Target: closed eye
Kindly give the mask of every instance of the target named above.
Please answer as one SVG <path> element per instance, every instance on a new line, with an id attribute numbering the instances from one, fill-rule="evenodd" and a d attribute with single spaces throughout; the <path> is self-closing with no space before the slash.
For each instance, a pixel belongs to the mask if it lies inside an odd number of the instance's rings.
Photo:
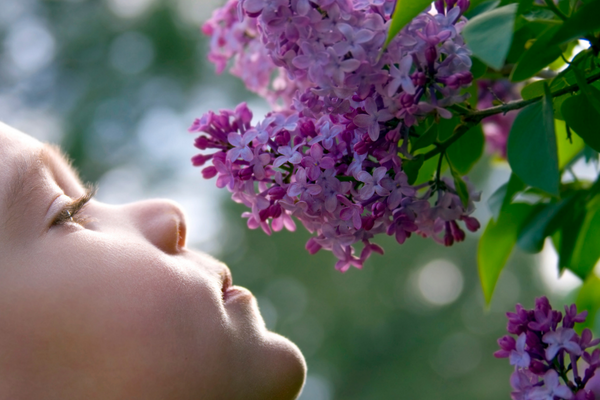
<path id="1" fill-rule="evenodd" d="M 89 221 L 85 216 L 81 216 L 82 209 L 86 206 L 96 193 L 96 187 L 90 186 L 85 188 L 85 194 L 73 200 L 65 205 L 55 217 L 51 225 L 54 226 L 62 225 L 69 222 L 76 223 L 82 225 Z"/>

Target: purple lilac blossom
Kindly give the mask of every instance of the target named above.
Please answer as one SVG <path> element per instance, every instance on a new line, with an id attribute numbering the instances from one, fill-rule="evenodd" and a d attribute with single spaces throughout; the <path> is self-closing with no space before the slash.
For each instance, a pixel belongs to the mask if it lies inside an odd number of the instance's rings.
<path id="1" fill-rule="evenodd" d="M 592 332 L 588 329 L 584 329 L 580 337 L 573 328 L 576 323 L 584 323 L 587 315 L 586 310 L 578 314 L 576 304 L 565 308 L 565 315 L 553 309 L 545 296 L 536 299 L 534 310 L 527 310 L 517 303 L 516 313 L 508 312 L 508 332 L 519 337 L 507 335 L 498 340 L 500 349 L 493 354 L 498 358 L 509 358 L 510 363 L 515 369 L 510 379 L 513 390 L 510 397 L 514 400 L 554 400 L 558 399 L 595 400 L 599 391 L 596 371 L 600 363 L 600 349 L 586 350 L 600 343 L 600 340 L 592 340 Z"/>
<path id="2" fill-rule="evenodd" d="M 338 258 L 336 269 L 346 271 L 351 265 L 360 269 L 371 254 L 384 251 L 371 240 L 378 234 L 394 235 L 400 245 L 414 233 L 448 245 L 464 240 L 465 234 L 459 223 L 471 231 L 479 229 L 479 222 L 470 216 L 480 195 L 469 182 L 469 203 L 463 206 L 451 179 L 437 177 L 435 187 L 429 182 L 417 186 L 409 185 L 402 160 L 410 160 L 409 138 L 418 124 L 426 118 L 452 117 L 448 107 L 466 99 L 461 90 L 472 83 L 470 53 L 460 33 L 466 21 L 462 14 L 470 4 L 468 0 L 436 2 L 437 16 L 423 11 L 381 52 L 396 0 L 229 0 L 225 6 L 217 10 L 202 29 L 211 39 L 209 58 L 221 73 L 229 64 L 231 74 L 241 78 L 249 89 L 264 97 L 272 104 L 274 111 L 252 127 L 252 114 L 244 102 L 234 110 L 207 113 L 193 123 L 190 132 L 201 134 L 195 141 L 196 148 L 215 152 L 194 157 L 196 167 L 212 161 L 202 172 L 205 178 L 217 177 L 217 185 L 229 189 L 234 200 L 251 209 L 243 215 L 251 229 L 262 228 L 267 234 L 284 228 L 295 230 L 291 217 L 298 219 L 314 235 L 305 246 L 311 254 L 323 249 L 330 251 Z M 364 246 L 357 256 L 355 244 Z"/>

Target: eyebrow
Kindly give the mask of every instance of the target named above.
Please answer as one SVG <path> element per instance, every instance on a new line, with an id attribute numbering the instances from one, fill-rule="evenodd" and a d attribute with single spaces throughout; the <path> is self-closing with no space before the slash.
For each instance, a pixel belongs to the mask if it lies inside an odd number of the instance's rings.
<path id="1" fill-rule="evenodd" d="M 4 222 L 5 227 L 9 227 L 17 221 L 23 213 L 22 209 L 27 207 L 30 203 L 32 193 L 41 187 L 42 177 L 45 170 L 50 171 L 54 176 L 57 169 L 64 167 L 81 186 L 82 184 L 68 157 L 60 150 L 58 146 L 48 144 L 44 144 L 42 148 L 32 155 L 26 158 L 17 161 L 16 171 L 11 178 L 7 186 L 4 198 L 5 209 L 7 217 Z"/>

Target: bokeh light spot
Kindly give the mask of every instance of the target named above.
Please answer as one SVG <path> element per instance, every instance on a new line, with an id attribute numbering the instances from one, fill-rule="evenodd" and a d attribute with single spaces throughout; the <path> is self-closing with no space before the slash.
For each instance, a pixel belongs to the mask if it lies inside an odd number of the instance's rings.
<path id="1" fill-rule="evenodd" d="M 455 301 L 461 293 L 463 288 L 463 279 L 461 271 L 452 263 L 446 260 L 439 259 L 432 261 L 423 267 L 418 275 L 418 286 L 421 296 L 429 303 L 439 306 L 447 305 Z"/>

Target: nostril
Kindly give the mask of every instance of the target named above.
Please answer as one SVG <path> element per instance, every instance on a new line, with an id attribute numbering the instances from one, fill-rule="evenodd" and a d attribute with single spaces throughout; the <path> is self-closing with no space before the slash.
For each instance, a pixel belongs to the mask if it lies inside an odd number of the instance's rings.
<path id="1" fill-rule="evenodd" d="M 177 237 L 177 243 L 178 249 L 182 249 L 185 247 L 186 243 L 186 227 L 185 223 L 183 219 L 182 219 L 178 222 Z"/>

